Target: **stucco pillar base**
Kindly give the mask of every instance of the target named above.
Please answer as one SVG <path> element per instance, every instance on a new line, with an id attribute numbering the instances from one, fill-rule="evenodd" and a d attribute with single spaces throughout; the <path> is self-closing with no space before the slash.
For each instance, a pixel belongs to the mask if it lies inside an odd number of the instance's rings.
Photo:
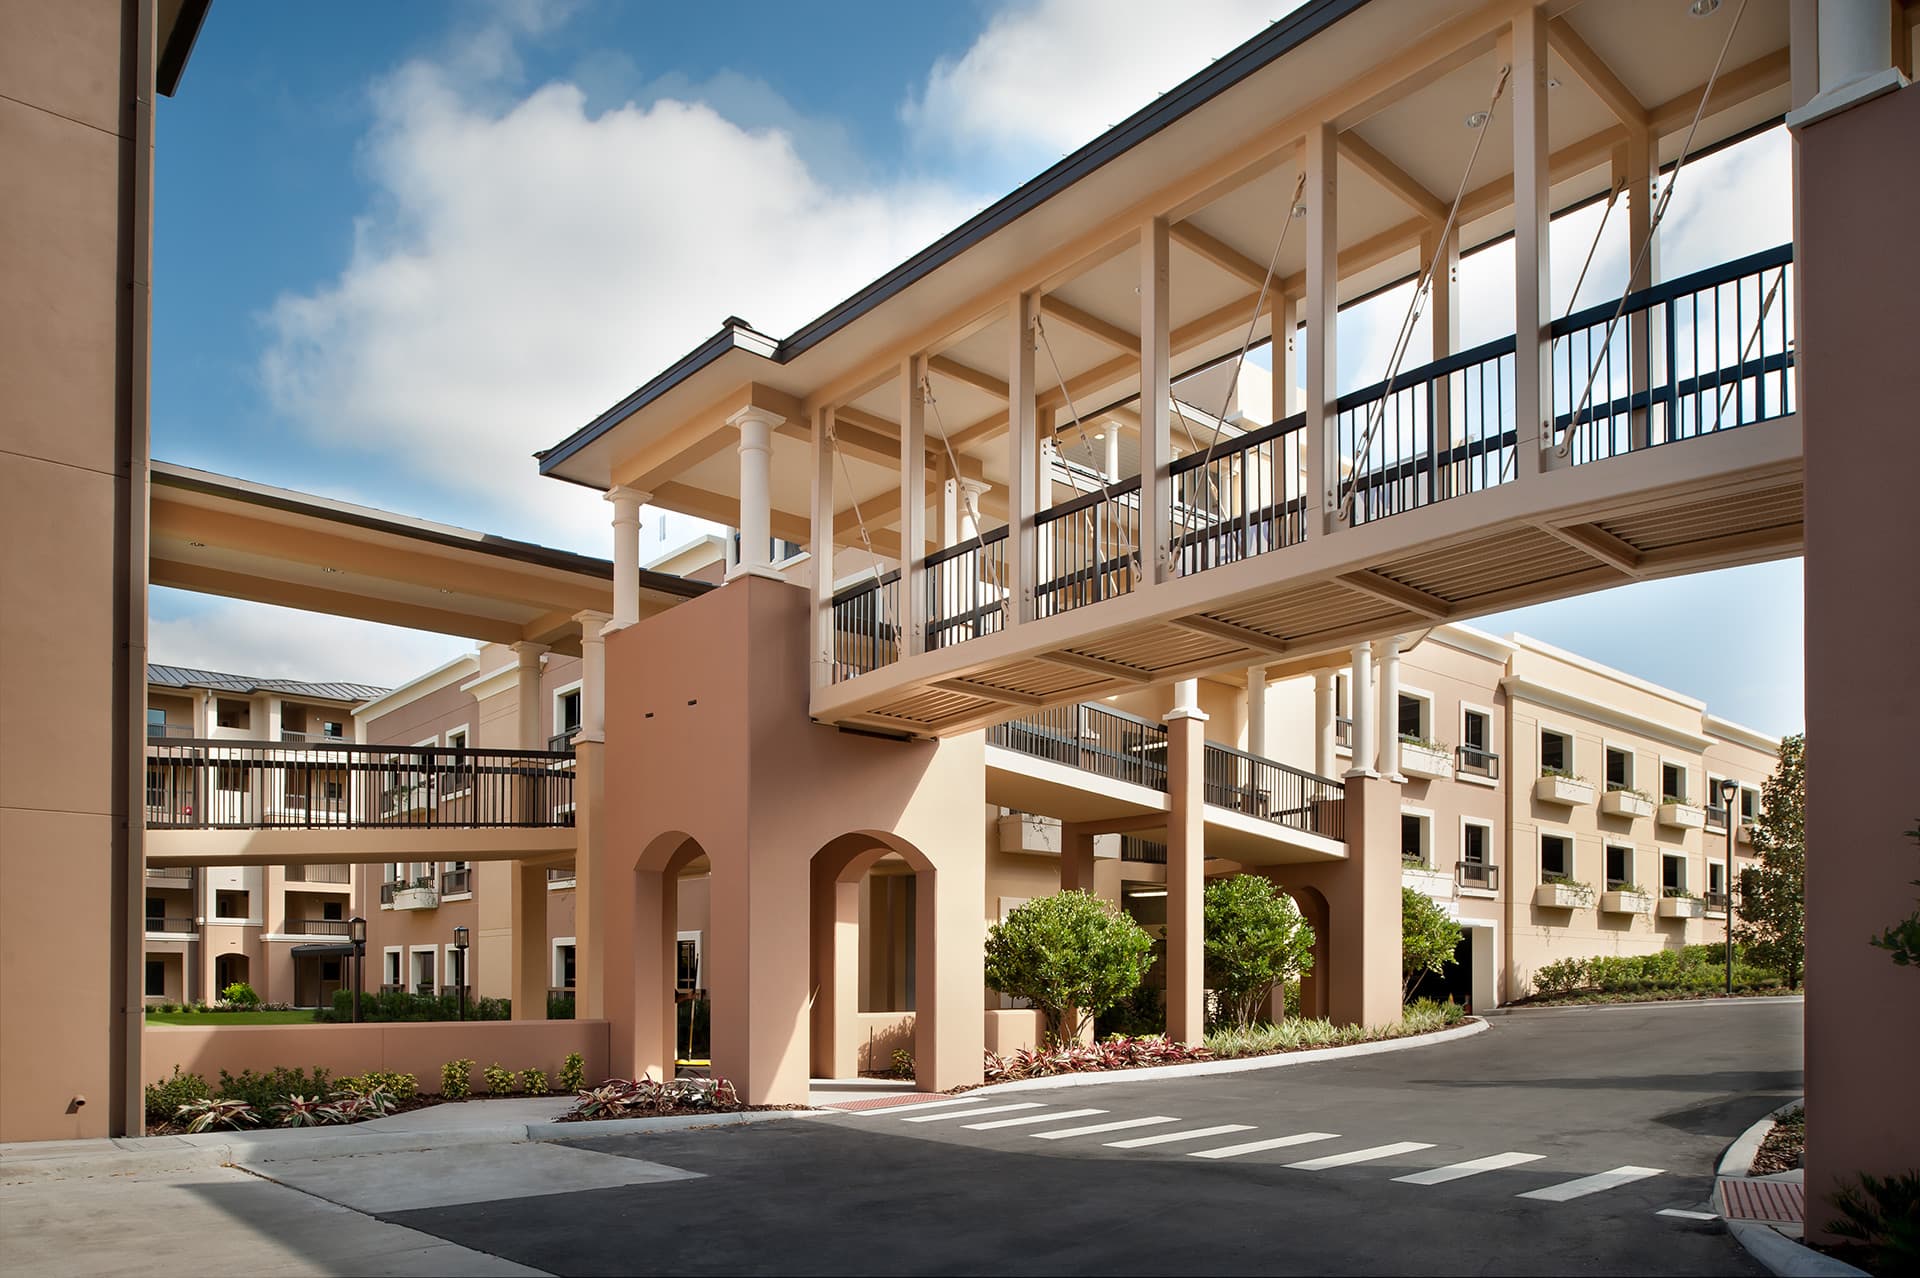
<path id="1" fill-rule="evenodd" d="M 943 860 L 939 868 L 918 874 L 916 922 L 922 957 L 916 968 L 915 1083 L 920 1091 L 941 1091 L 982 1081 L 985 1033 L 982 997 L 984 970 L 982 905 L 985 895 L 985 857 L 960 855 Z"/>
<path id="2" fill-rule="evenodd" d="M 512 953 L 511 993 L 513 1019 L 520 1020 L 547 1020 L 548 959 L 546 871 L 544 866 L 513 862 L 511 871 Z"/>
<path id="3" fill-rule="evenodd" d="M 600 742 L 576 741 L 574 792 L 576 841 L 575 870 L 575 967 L 576 1017 L 583 1019 L 604 1019 L 606 1003 L 605 974 L 606 924 L 604 906 L 605 887 L 609 885 L 605 843 L 604 789 L 605 785 L 605 746 Z"/>
<path id="4" fill-rule="evenodd" d="M 723 579 L 727 584 L 748 576 L 774 581 L 786 582 L 784 575 L 770 565 L 742 561 L 727 570 Z"/>
<path id="5" fill-rule="evenodd" d="M 1091 826 L 1068 823 L 1061 828 L 1060 887 L 1062 891 L 1095 891 L 1095 833 Z"/>
<path id="6" fill-rule="evenodd" d="M 1165 967 L 1167 976 L 1167 1036 L 1174 1041 L 1196 1043 L 1204 1041 L 1204 924 L 1203 920 L 1204 860 L 1203 758 L 1205 713 L 1190 709 L 1177 709 L 1166 716 L 1168 734 L 1167 757 L 1170 804 L 1167 846 L 1167 922 Z"/>
<path id="7" fill-rule="evenodd" d="M 1338 1024 L 1377 1025 L 1397 1022 L 1401 1016 L 1401 877 L 1399 847 L 1399 792 L 1378 778 L 1358 778 L 1346 782 L 1346 822 L 1348 857 L 1344 862 L 1289 868 L 1284 877 L 1290 887 L 1311 887 L 1325 902 L 1326 924 L 1316 946 L 1315 998 L 1324 990 L 1326 1014 Z"/>

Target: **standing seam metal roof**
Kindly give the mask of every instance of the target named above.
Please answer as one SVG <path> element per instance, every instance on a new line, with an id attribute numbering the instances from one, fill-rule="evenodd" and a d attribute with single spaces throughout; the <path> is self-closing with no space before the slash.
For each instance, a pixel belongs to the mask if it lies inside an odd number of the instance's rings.
<path id="1" fill-rule="evenodd" d="M 200 688 L 246 695 L 268 692 L 348 703 L 360 703 L 385 695 L 391 689 L 350 682 L 313 682 L 288 679 L 262 678 L 150 663 L 146 673 L 150 684 L 183 689 Z"/>

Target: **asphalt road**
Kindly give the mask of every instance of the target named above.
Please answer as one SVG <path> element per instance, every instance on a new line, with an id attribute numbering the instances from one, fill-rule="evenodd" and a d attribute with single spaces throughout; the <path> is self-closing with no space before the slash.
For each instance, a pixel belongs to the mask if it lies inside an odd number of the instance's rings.
<path id="1" fill-rule="evenodd" d="M 1495 1018 L 1489 1031 L 1458 1043 L 1333 1063 L 1186 1080 L 1120 1083 L 993 1096 L 944 1107 L 803 1118 L 708 1130 L 580 1141 L 577 1148 L 678 1168 L 699 1178 L 592 1189 L 376 1215 L 382 1219 L 553 1273 L 1565 1273 L 1760 1274 L 1717 1222 L 1660 1213 L 1705 1208 L 1713 1164 L 1732 1137 L 1801 1088 L 1801 1005 L 1757 1000 L 1715 1005 L 1651 1005 L 1524 1012 Z"/>

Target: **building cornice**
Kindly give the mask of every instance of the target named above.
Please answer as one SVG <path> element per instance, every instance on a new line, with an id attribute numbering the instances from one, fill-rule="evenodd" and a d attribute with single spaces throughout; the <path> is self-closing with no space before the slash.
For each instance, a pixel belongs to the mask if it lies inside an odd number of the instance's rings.
<path id="1" fill-rule="evenodd" d="M 1433 642 L 1504 664 L 1508 661 L 1516 650 L 1514 645 L 1490 633 L 1456 623 L 1447 623 L 1433 628 L 1428 635 L 1428 641 Z"/>
<path id="2" fill-rule="evenodd" d="M 418 698 L 470 677 L 478 667 L 478 654 L 469 653 L 454 659 L 379 697 L 364 703 L 354 709 L 353 713 L 356 720 L 369 720 Z"/>
<path id="3" fill-rule="evenodd" d="M 1637 734 L 1690 751 L 1703 752 L 1713 743 L 1713 738 L 1636 714 L 1619 706 L 1578 696 L 1558 688 L 1515 675 L 1507 675 L 1499 683 L 1509 697 L 1558 710 Z"/>
<path id="4" fill-rule="evenodd" d="M 516 663 L 509 663 L 460 685 L 460 690 L 470 694 L 478 701 L 517 687 L 519 667 Z"/>
<path id="5" fill-rule="evenodd" d="M 1559 661 L 1642 692 L 1665 699 L 1699 712 L 1705 712 L 1705 702 L 1628 673 L 1545 643 L 1526 635 L 1514 634 L 1510 641 L 1515 651 L 1527 651 Z"/>
<path id="6" fill-rule="evenodd" d="M 1710 736 L 1769 754 L 1777 754 L 1780 748 L 1781 739 L 1711 714 L 1703 714 L 1703 727 Z"/>

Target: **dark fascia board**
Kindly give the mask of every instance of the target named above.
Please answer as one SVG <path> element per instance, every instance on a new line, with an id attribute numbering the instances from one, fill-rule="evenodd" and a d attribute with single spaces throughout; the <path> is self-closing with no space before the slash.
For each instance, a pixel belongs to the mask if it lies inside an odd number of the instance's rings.
<path id="1" fill-rule="evenodd" d="M 1311 0 L 1139 111 L 781 341 L 758 353 L 782 365 L 788 362 L 1084 178 L 1201 107 L 1361 7 L 1368 0 Z M 654 401 L 734 347 L 735 328 L 728 327 L 553 448 L 537 453 L 542 474 L 547 474 L 627 416 Z"/>
<path id="2" fill-rule="evenodd" d="M 395 515 L 292 490 L 281 489 L 156 460 L 150 464 L 153 484 L 242 502 L 442 546 L 514 560 L 536 566 L 612 580 L 615 568 L 610 561 L 541 545 Z M 697 597 L 714 588 L 711 584 L 642 568 L 639 572 L 641 589 L 688 598 Z"/>
<path id="3" fill-rule="evenodd" d="M 211 5 L 211 0 L 180 0 L 173 23 L 164 35 L 156 65 L 156 89 L 159 94 L 170 97 L 175 94 Z"/>

